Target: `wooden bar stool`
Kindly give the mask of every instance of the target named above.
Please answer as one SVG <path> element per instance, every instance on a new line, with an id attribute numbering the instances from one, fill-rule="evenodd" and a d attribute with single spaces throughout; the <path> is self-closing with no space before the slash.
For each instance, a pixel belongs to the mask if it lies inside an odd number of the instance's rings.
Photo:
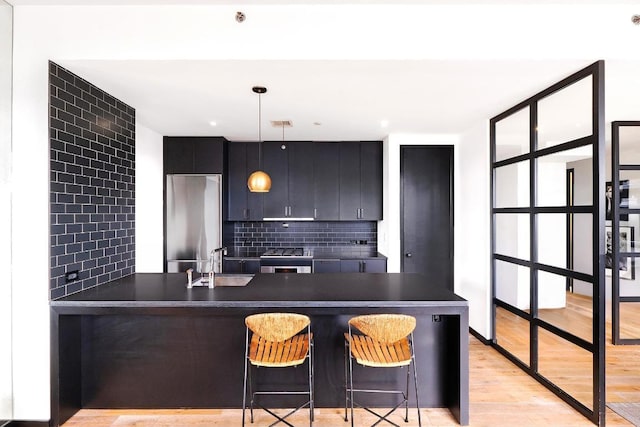
<path id="1" fill-rule="evenodd" d="M 414 383 L 416 398 L 416 405 L 419 427 L 421 423 L 420 410 L 418 395 L 418 384 L 416 364 L 413 342 L 413 331 L 416 325 L 416 319 L 412 316 L 397 314 L 376 314 L 358 316 L 351 318 L 348 323 L 348 333 L 344 333 L 345 339 L 345 420 L 348 422 L 347 409 L 350 405 L 352 427 L 354 423 L 353 407 L 357 405 L 380 419 L 373 426 L 383 421 L 398 426 L 387 418 L 404 403 L 405 409 L 405 422 L 408 422 L 408 403 L 410 368 L 413 364 Z M 364 367 L 381 368 L 407 367 L 407 378 L 405 390 L 370 389 L 354 388 L 353 381 L 353 360 Z M 383 415 L 359 404 L 354 401 L 354 393 L 385 393 L 401 395 L 402 401 Z M 353 328 L 359 330 L 363 335 L 353 334 Z"/>
<path id="2" fill-rule="evenodd" d="M 251 424 L 254 422 L 253 411 L 254 404 L 278 419 L 271 426 L 281 422 L 293 426 L 285 419 L 300 409 L 309 406 L 310 412 L 310 427 L 313 422 L 314 401 L 313 390 L 313 339 L 310 329 L 310 318 L 305 315 L 290 313 L 263 313 L 245 317 L 246 334 L 243 406 L 242 425 L 245 426 L 245 415 L 247 392 L 249 387 Z M 270 368 L 294 367 L 303 364 L 307 360 L 308 364 L 308 391 L 254 391 L 251 379 L 251 366 Z M 276 414 L 256 401 L 256 395 L 308 395 L 308 400 L 282 417 Z"/>

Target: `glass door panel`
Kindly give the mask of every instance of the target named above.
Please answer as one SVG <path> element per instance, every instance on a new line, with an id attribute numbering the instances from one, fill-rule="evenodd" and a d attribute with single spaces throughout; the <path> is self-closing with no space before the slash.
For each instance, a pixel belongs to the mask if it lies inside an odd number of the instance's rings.
<path id="1" fill-rule="evenodd" d="M 592 124 L 592 111 L 593 105 L 592 90 L 592 77 L 588 76 L 538 101 L 538 126 L 537 130 L 538 138 L 538 150 L 550 147 L 588 136 L 592 135 L 593 131 Z"/>
<path id="2" fill-rule="evenodd" d="M 577 206 L 591 205 L 593 201 L 592 189 L 593 175 L 593 149 L 591 145 L 587 145 L 536 158 L 537 178 L 537 193 L 536 206 L 567 206 L 567 193 L 566 176 L 567 170 L 573 170 L 573 204 Z"/>
<path id="3" fill-rule="evenodd" d="M 495 321 L 496 337 L 496 343 L 506 350 L 522 362 L 528 366 L 530 365 L 530 354 L 529 352 L 530 344 L 529 322 L 521 317 L 516 315 L 501 307 L 496 307 L 496 317 Z"/>
<path id="4" fill-rule="evenodd" d="M 593 342 L 593 303 L 592 296 L 575 293 L 567 292 L 565 285 L 565 277 L 541 271 L 538 274 L 538 318 L 548 323 L 572 334 L 589 342 Z"/>
<path id="5" fill-rule="evenodd" d="M 619 126 L 619 154 L 620 164 L 640 164 L 640 126 L 634 125 L 636 126 Z"/>
<path id="6" fill-rule="evenodd" d="M 538 373 L 544 377 L 578 401 L 587 407 L 593 407 L 593 354 L 586 350 L 544 329 L 539 327 L 538 332 Z"/>
<path id="7" fill-rule="evenodd" d="M 495 215 L 495 238 L 494 240 L 496 253 L 524 260 L 530 260 L 530 227 L 528 214 L 512 214 L 502 213 Z"/>
<path id="8" fill-rule="evenodd" d="M 530 108 L 527 106 L 496 123 L 495 138 L 496 147 L 495 158 L 496 162 L 518 156 L 529 152 L 530 140 L 529 126 L 530 118 Z"/>
<path id="9" fill-rule="evenodd" d="M 495 201 L 495 208 L 529 207 L 529 161 L 524 161 L 495 168 L 495 180 L 494 185 Z"/>
<path id="10" fill-rule="evenodd" d="M 637 339 L 640 335 L 640 302 L 620 302 L 620 339 Z M 634 363 L 638 363 L 637 359 Z"/>
<path id="11" fill-rule="evenodd" d="M 530 309 L 530 268 L 499 260 L 495 260 L 495 277 L 496 291 L 495 296 L 500 300 L 512 306 L 524 311 Z"/>

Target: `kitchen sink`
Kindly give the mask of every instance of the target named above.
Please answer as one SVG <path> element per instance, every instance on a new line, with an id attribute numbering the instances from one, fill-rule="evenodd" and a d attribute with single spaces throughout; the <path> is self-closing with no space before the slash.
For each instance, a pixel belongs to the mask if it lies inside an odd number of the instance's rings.
<path id="1" fill-rule="evenodd" d="M 220 273 L 215 275 L 215 287 L 222 286 L 246 286 L 251 279 L 253 278 L 253 274 L 242 274 L 224 273 Z"/>
<path id="2" fill-rule="evenodd" d="M 254 274 L 246 274 L 224 273 L 216 273 L 214 281 L 216 287 L 246 286 L 251 279 L 253 278 Z M 208 287 L 208 276 L 205 275 L 193 281 L 192 287 Z"/>

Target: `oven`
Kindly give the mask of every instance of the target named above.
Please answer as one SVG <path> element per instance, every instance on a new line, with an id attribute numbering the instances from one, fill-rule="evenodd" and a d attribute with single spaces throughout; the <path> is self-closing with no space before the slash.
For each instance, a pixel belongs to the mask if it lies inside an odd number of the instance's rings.
<path id="1" fill-rule="evenodd" d="M 260 273 L 312 273 L 312 256 L 308 254 L 305 256 L 302 248 L 269 248 L 260 258 Z"/>

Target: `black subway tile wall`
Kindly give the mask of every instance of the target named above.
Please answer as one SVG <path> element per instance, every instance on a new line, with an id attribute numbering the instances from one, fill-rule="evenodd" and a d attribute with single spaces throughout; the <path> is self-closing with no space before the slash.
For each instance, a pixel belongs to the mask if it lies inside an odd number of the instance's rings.
<path id="1" fill-rule="evenodd" d="M 313 221 L 309 222 L 234 222 L 234 245 L 237 256 L 259 256 L 269 247 L 296 247 L 322 254 L 340 256 L 351 255 L 355 256 L 376 254 L 377 250 L 377 222 L 330 222 Z"/>
<path id="2" fill-rule="evenodd" d="M 50 114 L 50 220 L 51 246 L 50 299 L 56 299 L 134 273 L 135 267 L 135 174 L 135 110 L 92 84 L 54 63 L 49 62 Z"/>

